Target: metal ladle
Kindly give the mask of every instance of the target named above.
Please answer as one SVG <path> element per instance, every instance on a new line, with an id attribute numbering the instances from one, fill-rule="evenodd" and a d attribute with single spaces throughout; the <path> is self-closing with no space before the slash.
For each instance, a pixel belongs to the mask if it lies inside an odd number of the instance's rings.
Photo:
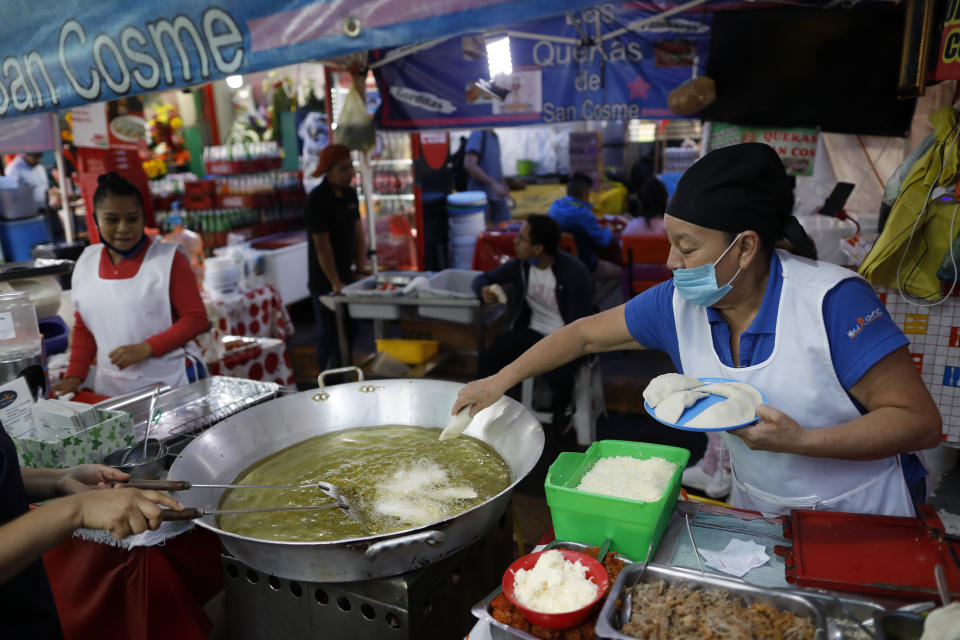
<path id="1" fill-rule="evenodd" d="M 124 485 L 131 488 L 146 489 L 161 491 L 185 491 L 191 488 L 258 489 L 303 490 L 317 489 L 328 496 L 334 499 L 336 505 L 350 518 L 360 524 L 364 524 L 360 516 L 353 508 L 351 503 L 340 488 L 327 482 L 316 482 L 304 485 L 255 485 L 233 484 L 202 484 L 176 480 L 150 480 L 132 479 Z M 263 509 L 257 509 L 252 511 L 240 510 L 229 510 L 234 513 L 281 510 L 322 508 L 335 505 L 328 505 Z M 214 514 L 214 511 L 204 511 L 204 514 Z M 221 510 L 216 513 L 227 513 Z"/>
<path id="2" fill-rule="evenodd" d="M 192 507 L 187 507 L 182 510 L 166 509 L 162 509 L 161 518 L 164 521 L 171 521 L 190 520 L 210 515 L 220 516 L 223 515 L 232 515 L 267 512 L 297 511 L 304 510 L 315 510 L 339 506 L 337 503 L 322 505 L 274 507 L 268 508 L 230 509 L 207 509 Z"/>
<path id="3" fill-rule="evenodd" d="M 155 387 L 152 393 L 149 408 L 144 435 L 141 460 L 146 460 L 148 456 L 148 451 L 149 433 L 151 424 L 158 422 L 160 417 L 160 413 L 155 415 L 154 410 L 159 393 L 160 387 Z M 119 466 L 126 465 L 130 456 L 138 447 L 132 445 L 126 452 L 122 458 Z"/>

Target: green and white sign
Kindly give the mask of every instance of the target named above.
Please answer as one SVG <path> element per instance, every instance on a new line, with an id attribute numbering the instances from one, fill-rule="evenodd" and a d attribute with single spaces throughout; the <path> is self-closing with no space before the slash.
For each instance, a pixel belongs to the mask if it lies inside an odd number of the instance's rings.
<path id="1" fill-rule="evenodd" d="M 784 164 L 788 174 L 796 176 L 812 176 L 820 133 L 817 129 L 794 128 L 766 128 L 748 127 L 724 123 L 715 122 L 711 124 L 710 134 L 707 144 L 707 151 L 746 142 L 762 142 L 768 144 L 777 152 Z"/>

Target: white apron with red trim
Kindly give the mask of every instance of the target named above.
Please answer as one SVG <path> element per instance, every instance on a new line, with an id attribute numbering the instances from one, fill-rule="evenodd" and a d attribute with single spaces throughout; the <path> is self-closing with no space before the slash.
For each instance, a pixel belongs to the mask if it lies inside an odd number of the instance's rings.
<path id="1" fill-rule="evenodd" d="M 750 383 L 766 394 L 769 405 L 787 414 L 804 428 L 815 429 L 845 424 L 861 415 L 841 384 L 834 369 L 822 309 L 824 295 L 843 279 L 856 277 L 852 272 L 828 263 L 805 260 L 777 250 L 783 269 L 783 284 L 778 311 L 774 350 L 767 360 L 749 367 L 733 368 L 722 364 L 714 349 L 706 308 L 690 304 L 675 292 L 673 302 L 683 373 L 693 376 L 727 378 Z M 915 515 L 897 456 L 869 461 L 818 458 L 801 455 L 751 450 L 738 436 L 724 432 L 724 442 L 730 451 L 733 476 L 732 503 L 735 507 L 785 515 L 792 509 L 811 509 L 905 516 Z"/>
<path id="2" fill-rule="evenodd" d="M 115 396 L 158 382 L 178 387 L 188 383 L 185 364 L 186 351 L 182 348 L 175 349 L 160 357 L 151 357 L 121 370 L 111 363 L 108 354 L 116 347 L 138 343 L 171 327 L 173 323 L 169 292 L 172 263 L 178 244 L 151 241 L 138 271 L 134 277 L 127 279 L 103 279 L 98 274 L 103 244 L 86 247 L 75 265 L 72 280 L 73 305 L 96 340 L 97 349 L 96 375 L 94 389 L 97 394 Z"/>

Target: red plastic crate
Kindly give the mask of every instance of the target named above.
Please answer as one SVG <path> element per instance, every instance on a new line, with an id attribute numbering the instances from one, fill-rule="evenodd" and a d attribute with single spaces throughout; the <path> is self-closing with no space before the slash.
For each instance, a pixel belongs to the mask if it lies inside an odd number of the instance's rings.
<path id="1" fill-rule="evenodd" d="M 216 188 L 217 184 L 215 180 L 192 180 L 184 183 L 184 194 L 188 196 L 197 197 L 202 197 L 208 195 L 212 195 L 216 193 Z"/>
<path id="2" fill-rule="evenodd" d="M 201 210 L 214 208 L 215 198 L 211 195 L 193 196 L 185 195 L 183 202 L 184 208 L 188 210 Z"/>

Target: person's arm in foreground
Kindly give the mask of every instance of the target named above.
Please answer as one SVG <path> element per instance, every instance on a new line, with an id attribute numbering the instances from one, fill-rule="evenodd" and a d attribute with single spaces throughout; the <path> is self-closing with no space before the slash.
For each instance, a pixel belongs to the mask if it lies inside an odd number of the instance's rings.
<path id="1" fill-rule="evenodd" d="M 509 389 L 527 378 L 544 373 L 586 354 L 627 349 L 642 349 L 643 347 L 633 339 L 627 328 L 624 312 L 624 304 L 607 311 L 580 319 L 546 336 L 509 365 L 492 376 L 471 382 L 460 391 L 451 412 L 452 416 L 468 404 L 473 403 L 470 416 L 495 402 Z"/>
<path id="2" fill-rule="evenodd" d="M 340 278 L 336 268 L 329 232 L 313 233 L 312 238 L 318 261 L 322 271 L 330 283 L 334 293 L 340 293 L 344 285 Z"/>
<path id="3" fill-rule="evenodd" d="M 5 524 L 0 527 L 0 585 L 13 577 L 79 527 L 107 530 L 118 539 L 150 529 L 156 529 L 161 523 L 161 505 L 178 510 L 184 508 L 178 501 L 169 496 L 154 491 L 133 489 L 107 489 L 98 491 L 80 491 L 49 502 Z M 62 472 L 72 472 L 80 468 L 79 478 L 70 476 L 70 480 L 82 483 L 98 478 L 108 481 L 115 479 L 111 474 L 106 474 L 100 465 L 85 465 L 69 470 L 24 470 L 24 482 L 29 495 L 53 491 L 74 491 L 77 486 L 65 480 Z M 127 475 L 111 470 L 123 477 Z"/>
<path id="4" fill-rule="evenodd" d="M 67 468 L 37 468 L 21 467 L 21 476 L 29 502 L 36 502 L 79 493 L 96 488 L 108 488 L 119 482 L 125 482 L 131 478 L 128 474 L 108 466 L 97 464 L 85 464 Z"/>
<path id="5" fill-rule="evenodd" d="M 845 424 L 818 429 L 805 429 L 785 413 L 766 405 L 760 405 L 756 411 L 761 420 L 758 424 L 731 432 L 743 439 L 750 448 L 820 457 L 859 460 L 879 459 L 910 451 L 935 447 L 941 440 L 941 419 L 938 409 L 918 373 L 907 347 L 900 347 L 872 366 L 850 390 L 851 395 L 869 412 Z"/>

